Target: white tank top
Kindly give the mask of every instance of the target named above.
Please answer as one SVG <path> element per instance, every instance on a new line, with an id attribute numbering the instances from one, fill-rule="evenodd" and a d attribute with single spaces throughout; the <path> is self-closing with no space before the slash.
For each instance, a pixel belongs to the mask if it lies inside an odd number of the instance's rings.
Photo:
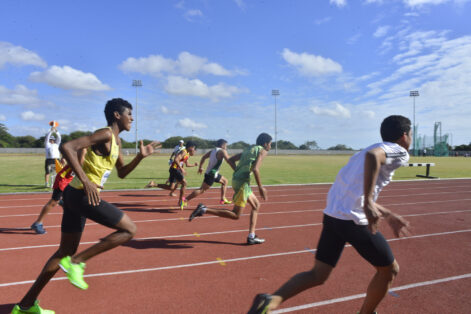
<path id="1" fill-rule="evenodd" d="M 217 155 L 221 148 L 217 147 L 211 151 L 209 159 L 209 163 L 205 173 L 208 174 L 212 174 L 215 176 L 217 176 L 219 168 L 222 163 L 223 159 L 219 160 L 217 159 Z"/>

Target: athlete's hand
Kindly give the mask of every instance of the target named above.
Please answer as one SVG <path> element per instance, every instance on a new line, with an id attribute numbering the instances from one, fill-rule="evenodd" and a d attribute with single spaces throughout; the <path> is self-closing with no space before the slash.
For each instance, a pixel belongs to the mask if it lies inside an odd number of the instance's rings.
<path id="1" fill-rule="evenodd" d="M 391 213 L 385 217 L 386 220 L 389 225 L 392 229 L 395 236 L 395 237 L 399 237 L 402 235 L 401 234 L 406 236 L 410 235 L 409 222 L 399 215 L 392 213 Z"/>
<path id="2" fill-rule="evenodd" d="M 368 220 L 368 227 L 372 234 L 374 234 L 377 232 L 378 228 L 379 218 L 380 220 L 381 215 L 380 211 L 376 208 L 376 204 L 373 202 L 367 202 L 365 199 L 364 211 L 366 216 Z"/>
<path id="3" fill-rule="evenodd" d="M 86 182 L 83 182 L 84 191 L 87 197 L 89 205 L 95 206 L 99 206 L 101 199 L 97 188 L 102 189 L 104 188 L 88 180 L 84 181 Z"/>
<path id="4" fill-rule="evenodd" d="M 203 169 L 201 167 L 198 169 L 198 173 L 201 174 L 203 173 Z"/>
<path id="5" fill-rule="evenodd" d="M 267 190 L 263 187 L 259 187 L 259 192 L 261 196 L 263 199 L 263 200 L 267 201 L 268 199 Z"/>
<path id="6" fill-rule="evenodd" d="M 194 166 L 198 166 L 198 162 L 196 162 L 195 161 Z"/>
<path id="7" fill-rule="evenodd" d="M 143 142 L 141 139 L 140 144 L 140 155 L 141 153 L 142 157 L 146 157 L 152 154 L 162 147 L 161 143 L 157 141 L 154 141 L 145 146 L 144 147 Z"/>

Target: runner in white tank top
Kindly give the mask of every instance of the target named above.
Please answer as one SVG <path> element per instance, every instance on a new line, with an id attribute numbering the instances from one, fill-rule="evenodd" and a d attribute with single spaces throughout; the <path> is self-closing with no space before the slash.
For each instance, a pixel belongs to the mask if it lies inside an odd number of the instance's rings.
<path id="1" fill-rule="evenodd" d="M 202 194 L 212 186 L 214 182 L 221 183 L 221 193 L 220 204 L 229 204 L 232 202 L 228 200 L 225 197 L 228 180 L 223 176 L 219 173 L 219 169 L 224 159 L 235 170 L 235 165 L 231 162 L 229 162 L 229 156 L 226 150 L 227 142 L 223 139 L 219 139 L 216 144 L 217 147 L 203 155 L 200 161 L 200 165 L 198 171 L 201 175 L 203 171 L 203 165 L 205 160 L 209 158 L 209 163 L 206 169 L 203 182 L 200 188 L 192 192 L 186 199 L 187 202 L 196 197 Z"/>

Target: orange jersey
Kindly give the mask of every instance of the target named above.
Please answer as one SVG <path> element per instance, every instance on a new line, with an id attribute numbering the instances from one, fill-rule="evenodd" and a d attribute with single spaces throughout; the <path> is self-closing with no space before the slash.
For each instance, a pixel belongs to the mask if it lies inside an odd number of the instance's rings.
<path id="1" fill-rule="evenodd" d="M 183 157 L 180 161 L 180 166 L 181 168 L 186 161 L 187 161 L 190 156 L 190 155 L 185 148 L 180 152 L 183 153 Z M 178 165 L 174 160 L 171 166 L 171 168 L 178 169 Z"/>

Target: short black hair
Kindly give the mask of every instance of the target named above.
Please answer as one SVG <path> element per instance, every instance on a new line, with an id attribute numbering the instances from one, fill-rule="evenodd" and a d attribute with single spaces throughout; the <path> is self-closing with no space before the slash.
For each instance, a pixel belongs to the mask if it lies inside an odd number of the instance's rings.
<path id="1" fill-rule="evenodd" d="M 391 115 L 384 119 L 381 125 L 380 131 L 381 135 L 383 141 L 391 142 L 395 142 L 402 137 L 405 133 L 408 134 L 411 129 L 411 121 L 406 117 L 399 115 Z"/>
<path id="2" fill-rule="evenodd" d="M 218 141 L 217 139 L 216 146 L 216 147 L 220 147 L 219 148 L 223 146 L 223 145 L 227 143 L 228 142 L 224 139 L 219 139 Z"/>
<path id="3" fill-rule="evenodd" d="M 272 141 L 272 137 L 268 134 L 266 133 L 262 133 L 257 137 L 256 144 L 257 145 L 263 146 L 263 145 L 271 142 Z"/>
<path id="4" fill-rule="evenodd" d="M 127 101 L 123 99 L 119 98 L 115 98 L 110 100 L 106 103 L 104 112 L 109 127 L 115 120 L 114 112 L 117 112 L 121 114 L 125 111 L 126 107 L 127 108 L 131 110 L 133 109 L 132 105 Z"/>
<path id="5" fill-rule="evenodd" d="M 190 140 L 191 141 L 187 141 L 186 146 L 186 148 L 195 147 L 196 150 L 196 144 L 195 142 Z"/>

